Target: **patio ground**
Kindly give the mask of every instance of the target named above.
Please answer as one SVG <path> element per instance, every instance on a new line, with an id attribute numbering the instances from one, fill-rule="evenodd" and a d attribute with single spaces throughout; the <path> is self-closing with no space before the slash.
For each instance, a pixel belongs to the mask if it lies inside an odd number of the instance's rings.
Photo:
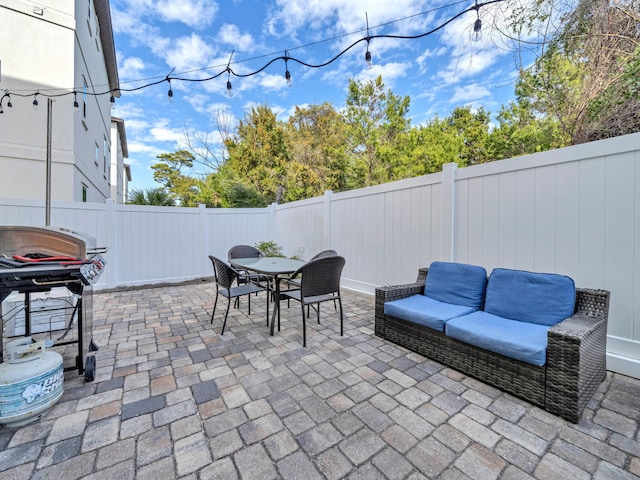
<path id="1" fill-rule="evenodd" d="M 426 478 L 475 479 L 623 479 L 640 477 L 640 380 L 609 373 L 576 426 L 527 403 L 374 336 L 373 297 L 344 291 L 345 335 L 340 337 L 337 314 L 328 302 L 322 309 L 320 326 L 314 320 L 307 322 L 308 348 L 302 348 L 299 303 L 283 310 L 282 331 L 270 337 L 265 323 L 264 294 L 252 300 L 252 316 L 246 316 L 246 298 L 240 310 L 231 310 L 224 337 L 219 335 L 222 315 L 219 309 L 213 327 L 208 323 L 213 299 L 210 282 L 94 294 L 94 339 L 98 345 L 96 379 L 88 384 L 75 372 L 66 372 L 64 396 L 44 418 L 21 428 L 0 428 L 0 479 L 54 478 L 155 479 L 183 478 L 202 479 L 419 479 Z"/>

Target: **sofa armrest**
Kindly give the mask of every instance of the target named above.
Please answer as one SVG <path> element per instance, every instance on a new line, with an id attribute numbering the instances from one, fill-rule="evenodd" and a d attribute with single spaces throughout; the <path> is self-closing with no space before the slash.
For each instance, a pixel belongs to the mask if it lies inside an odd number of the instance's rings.
<path id="1" fill-rule="evenodd" d="M 579 312 L 550 328 L 548 333 L 546 387 L 546 410 L 574 422 L 578 422 L 584 408 L 606 376 L 606 344 L 609 292 L 598 290 L 579 290 L 578 295 L 577 308 Z"/>
<path id="2" fill-rule="evenodd" d="M 377 336 L 385 337 L 385 324 L 384 303 L 404 298 L 417 294 L 423 294 L 428 271 L 427 267 L 419 269 L 416 281 L 410 284 L 396 285 L 391 286 L 389 285 L 376 288 L 375 295 L 375 332 Z"/>
<path id="3" fill-rule="evenodd" d="M 595 317 L 607 320 L 608 318 L 610 292 L 606 290 L 588 289 L 576 289 L 576 303 L 574 315 L 585 317 Z"/>

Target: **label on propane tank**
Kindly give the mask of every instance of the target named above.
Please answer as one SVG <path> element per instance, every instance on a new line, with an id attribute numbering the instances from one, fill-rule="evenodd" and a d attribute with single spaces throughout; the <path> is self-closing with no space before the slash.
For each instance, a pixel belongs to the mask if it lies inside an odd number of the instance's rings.
<path id="1" fill-rule="evenodd" d="M 0 384 L 0 424 L 4 420 L 24 413 L 30 411 L 34 411 L 52 401 L 57 400 L 62 393 L 64 377 L 63 366 L 64 365 L 60 364 L 51 370 L 23 380 L 9 384 Z"/>

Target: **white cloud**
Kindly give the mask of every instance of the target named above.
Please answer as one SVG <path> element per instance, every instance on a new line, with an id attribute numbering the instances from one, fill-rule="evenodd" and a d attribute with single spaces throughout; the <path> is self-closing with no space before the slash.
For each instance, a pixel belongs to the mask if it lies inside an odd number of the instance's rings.
<path id="1" fill-rule="evenodd" d="M 210 25 L 214 19 L 219 7 L 216 1 L 210 0 L 162 0 L 157 3 L 157 10 L 163 20 L 171 22 L 176 21 L 184 23 L 194 28 L 204 27 Z"/>
<path id="2" fill-rule="evenodd" d="M 426 49 L 423 54 L 417 57 L 416 61 L 419 67 L 421 73 L 425 73 L 431 64 L 430 60 L 436 58 L 441 57 L 446 54 L 448 50 L 445 46 L 441 46 L 433 49 Z"/>
<path id="3" fill-rule="evenodd" d="M 284 89 L 288 87 L 288 85 L 284 76 L 285 75 L 268 74 L 262 73 L 258 75 L 259 79 L 259 86 L 268 91 L 279 91 Z"/>
<path id="4" fill-rule="evenodd" d="M 450 103 L 455 104 L 463 104 L 468 103 L 488 97 L 492 97 L 490 91 L 484 86 L 476 84 L 471 84 L 463 87 L 459 87 L 455 89 L 454 93 L 450 100 Z"/>
<path id="5" fill-rule="evenodd" d="M 135 155 L 141 156 L 141 154 L 152 156 L 155 156 L 163 152 L 156 146 L 152 144 L 135 141 L 132 142 L 128 141 L 127 143 L 129 154 L 129 163 L 136 163 Z"/>
<path id="6" fill-rule="evenodd" d="M 138 26 L 147 19 L 159 19 L 165 22 L 179 22 L 193 28 L 202 28 L 210 25 L 214 20 L 219 8 L 218 3 L 212 0 L 122 0 L 112 5 L 112 19 L 116 31 L 125 26 L 134 27 Z"/>
<path id="7" fill-rule="evenodd" d="M 401 25 L 393 25 L 390 29 L 401 28 L 406 32 L 411 32 L 423 25 L 425 20 L 425 16 L 412 16 L 433 7 L 435 1 L 421 0 L 396 0 L 391 2 L 386 0 L 276 0 L 277 10 L 272 12 L 267 21 L 267 29 L 272 35 L 291 36 L 304 27 L 315 31 L 324 28 L 334 33 L 344 33 L 366 28 L 366 19 L 368 15 L 370 27 L 394 20 L 401 16 L 407 18 Z"/>
<path id="8" fill-rule="evenodd" d="M 165 120 L 160 122 L 148 130 L 154 140 L 160 142 L 170 142 L 179 143 L 184 137 L 184 132 L 182 129 L 170 128 L 168 126 L 168 121 Z"/>
<path id="9" fill-rule="evenodd" d="M 190 34 L 192 35 L 180 37 L 174 41 L 165 53 L 166 59 L 166 63 L 178 72 L 183 72 L 201 68 L 207 66 L 214 53 L 213 48 L 201 37 L 195 33 Z"/>
<path id="10" fill-rule="evenodd" d="M 145 68 L 145 63 L 141 58 L 137 57 L 128 57 L 119 62 L 118 68 L 118 72 L 120 79 L 126 80 L 127 79 L 136 79 L 141 77 L 143 72 Z M 117 58 L 121 58 L 123 57 L 120 53 Z"/>
<path id="11" fill-rule="evenodd" d="M 251 51 L 255 45 L 252 35 L 245 33 L 241 33 L 239 28 L 235 25 L 229 24 L 224 24 L 219 30 L 217 38 L 220 42 L 233 46 L 237 51 Z"/>
<path id="12" fill-rule="evenodd" d="M 376 79 L 380 75 L 387 86 L 393 83 L 396 79 L 401 78 L 406 76 L 407 69 L 409 69 L 411 65 L 404 63 L 391 62 L 381 65 L 375 64 L 374 63 L 370 69 L 363 69 L 356 77 L 357 80 L 362 81 L 368 81 Z"/>
<path id="13" fill-rule="evenodd" d="M 437 77 L 442 80 L 447 84 L 454 84 L 466 78 L 472 77 L 484 72 L 498 61 L 501 53 L 493 49 L 483 50 L 481 49 L 477 51 L 471 49 L 467 51 L 461 52 L 459 56 L 451 58 L 448 65 L 437 73 Z"/>

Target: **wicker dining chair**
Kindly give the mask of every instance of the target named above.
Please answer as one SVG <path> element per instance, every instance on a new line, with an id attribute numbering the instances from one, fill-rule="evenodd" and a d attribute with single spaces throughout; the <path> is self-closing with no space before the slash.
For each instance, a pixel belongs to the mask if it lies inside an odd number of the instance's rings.
<path id="1" fill-rule="evenodd" d="M 235 245 L 228 250 L 227 257 L 230 263 L 232 259 L 240 258 L 260 258 L 265 256 L 258 248 L 248 245 Z M 240 275 L 237 281 L 239 285 L 245 283 L 253 282 L 254 283 L 269 285 L 270 280 L 268 276 L 253 273 L 240 269 L 238 271 Z"/>
<path id="2" fill-rule="evenodd" d="M 239 276 L 239 272 L 218 258 L 211 255 L 208 255 L 213 264 L 216 286 L 216 295 L 211 318 L 212 325 L 219 295 L 226 297 L 228 301 L 221 333 L 223 336 L 232 298 L 235 299 L 246 295 L 248 298 L 248 314 L 251 315 L 251 294 L 257 293 L 266 290 L 265 288 L 250 282 L 235 286 L 233 284 Z M 268 309 L 269 295 L 267 295 L 267 313 Z"/>
<path id="3" fill-rule="evenodd" d="M 310 260 L 311 261 L 321 258 L 337 256 L 338 252 L 336 250 L 328 249 L 320 252 L 313 256 Z M 300 288 L 300 276 L 295 278 L 291 278 L 286 281 L 285 284 L 289 289 L 294 288 Z M 307 318 L 309 318 L 310 312 L 310 305 L 307 305 Z M 338 310 L 337 309 L 336 301 L 334 298 L 334 309 Z"/>
<path id="4" fill-rule="evenodd" d="M 320 303 L 327 301 L 338 301 L 340 313 L 340 334 L 343 335 L 343 313 L 340 290 L 340 280 L 345 261 L 343 257 L 336 255 L 325 257 L 310 261 L 302 266 L 288 278 L 291 279 L 300 276 L 300 288 L 281 291 L 279 301 L 292 299 L 300 302 L 301 306 L 303 329 L 303 346 L 306 347 L 306 323 L 305 306 L 309 306 L 317 311 L 317 322 L 320 323 Z M 278 325 L 279 321 L 280 309 L 278 309 Z"/>

